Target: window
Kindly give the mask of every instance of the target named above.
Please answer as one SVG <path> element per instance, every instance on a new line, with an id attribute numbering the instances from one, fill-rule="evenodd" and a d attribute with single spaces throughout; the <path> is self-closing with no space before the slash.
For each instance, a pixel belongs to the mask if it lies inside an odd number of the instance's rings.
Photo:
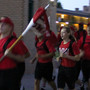
<path id="1" fill-rule="evenodd" d="M 29 9 L 28 13 L 29 12 L 28 18 L 29 22 L 32 18 L 33 16 L 33 0 L 29 0 L 29 7 L 28 11 Z"/>

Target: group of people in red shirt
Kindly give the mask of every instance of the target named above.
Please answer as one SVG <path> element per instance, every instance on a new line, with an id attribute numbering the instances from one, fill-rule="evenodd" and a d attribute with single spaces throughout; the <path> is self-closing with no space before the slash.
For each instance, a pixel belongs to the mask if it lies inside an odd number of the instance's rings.
<path id="1" fill-rule="evenodd" d="M 84 82 L 85 81 L 88 82 L 88 87 L 87 85 L 88 90 L 90 90 L 90 48 L 90 23 L 88 23 L 87 28 L 87 30 L 83 30 L 83 23 L 80 23 L 79 26 L 80 26 L 78 31 L 77 31 L 72 27 L 65 27 L 65 26 L 60 28 L 60 34 L 58 34 L 58 37 L 56 36 L 54 32 L 50 30 L 50 28 L 49 27 L 47 31 L 47 25 L 46 27 L 45 22 L 40 19 L 42 23 L 42 24 L 37 21 L 37 23 L 33 26 L 35 30 L 33 30 L 36 36 L 35 38 L 35 42 L 36 52 L 37 50 L 35 57 L 29 62 L 34 63 L 35 60 L 37 60 L 35 71 L 35 79 L 34 90 L 40 90 L 40 82 L 42 79 L 42 78 L 47 82 L 49 83 L 53 90 L 60 90 L 64 90 L 66 83 L 70 90 L 75 90 L 75 84 L 77 80 L 78 82 L 78 77 L 81 69 L 82 69 Z M 22 40 L 11 50 L 13 51 L 8 51 L 8 48 L 10 48 L 12 44 L 16 41 L 17 37 L 14 32 L 14 34 L 13 35 L 14 29 L 14 25 L 11 19 L 7 17 L 2 17 L 0 20 L 0 58 L 4 55 L 6 55 L 4 59 L 0 62 L 0 90 L 20 90 L 20 82 L 25 69 L 25 64 L 24 59 L 29 57 L 30 56 L 30 52 L 29 51 Z M 52 61 L 54 56 L 55 56 L 56 49 L 54 49 L 58 47 L 59 49 L 59 56 L 57 57 L 57 61 L 61 60 L 60 65 L 58 69 L 57 82 L 57 88 L 52 76 L 53 78 L 53 65 Z M 41 89 L 44 90 L 46 89 Z"/>
<path id="2" fill-rule="evenodd" d="M 54 82 L 52 78 L 53 76 L 53 71 L 52 60 L 54 55 L 55 57 L 55 47 L 58 47 L 59 44 L 59 52 L 60 54 L 58 58 L 57 59 L 58 61 L 61 60 L 60 65 L 58 70 L 57 85 L 58 90 L 64 90 L 66 83 L 70 90 L 75 90 L 75 83 L 79 81 L 79 84 L 82 86 L 83 86 L 84 83 L 83 82 L 78 80 L 79 74 L 81 69 L 82 69 L 83 75 L 83 79 L 88 82 L 88 87 L 87 85 L 88 90 L 90 90 L 90 70 L 89 72 L 90 64 L 90 52 L 89 54 L 90 46 L 89 48 L 90 40 L 90 23 L 88 23 L 87 28 L 87 30 L 83 30 L 83 23 L 80 23 L 79 26 L 79 30 L 77 31 L 72 27 L 61 27 L 60 30 L 60 34 L 57 36 L 55 36 L 54 32 L 53 32 L 50 30 L 47 32 L 51 35 L 46 35 L 45 24 L 44 26 L 37 23 L 37 24 L 34 28 L 38 29 L 37 30 L 35 34 L 36 34 L 36 42 L 35 46 L 36 46 L 37 53 L 35 57 L 31 62 L 34 62 L 36 58 L 37 60 L 37 62 L 35 72 L 35 90 L 39 90 L 40 88 L 40 82 L 42 78 L 43 77 L 50 85 L 53 89 L 53 90 L 57 90 L 56 88 L 56 84 Z M 81 87 L 81 90 L 84 90 L 84 88 L 85 87 Z M 46 89 L 42 89 L 40 90 L 44 90 Z M 47 46 L 47 50 L 46 48 Z"/>
<path id="3" fill-rule="evenodd" d="M 87 88 L 87 90 L 90 90 L 90 51 L 89 53 L 90 47 L 90 23 L 87 24 L 87 30 L 84 30 L 83 27 L 83 23 L 80 23 L 79 25 L 79 29 L 77 32 L 73 27 L 67 28 L 69 27 L 63 27 L 59 28 L 61 29 L 59 36 L 58 34 L 58 40 L 59 42 L 62 38 L 62 41 L 59 47 L 60 57 L 58 57 L 62 60 L 59 68 L 57 83 L 59 90 L 63 90 L 65 86 L 65 84 L 66 82 L 70 90 L 75 90 L 75 83 L 77 83 L 81 85 L 81 90 L 84 90 L 84 88 L 83 84 L 86 82 L 88 83 Z M 83 77 L 83 81 L 78 80 L 79 74 L 80 74 L 80 70 L 82 70 Z M 74 41 L 72 45 L 72 48 L 69 48 L 70 42 L 73 41 L 74 38 Z M 70 33 L 73 37 L 73 39 L 70 39 Z M 71 49 L 73 50 L 73 54 L 71 54 Z M 70 30 L 71 28 L 71 32 Z"/>

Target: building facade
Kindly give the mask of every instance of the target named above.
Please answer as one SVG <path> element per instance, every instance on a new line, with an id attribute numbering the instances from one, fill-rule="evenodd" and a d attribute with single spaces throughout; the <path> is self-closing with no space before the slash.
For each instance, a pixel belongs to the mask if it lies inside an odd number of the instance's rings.
<path id="1" fill-rule="evenodd" d="M 88 12 L 88 13 L 84 11 L 80 11 L 78 10 L 74 11 L 63 9 L 57 9 L 56 18 L 57 30 L 59 30 L 61 26 L 66 26 L 70 25 L 68 26 L 73 25 L 78 31 L 79 27 L 79 23 L 83 23 L 84 25 L 84 29 L 86 30 L 87 29 L 87 25 L 89 21 L 90 23 L 90 12 Z"/>

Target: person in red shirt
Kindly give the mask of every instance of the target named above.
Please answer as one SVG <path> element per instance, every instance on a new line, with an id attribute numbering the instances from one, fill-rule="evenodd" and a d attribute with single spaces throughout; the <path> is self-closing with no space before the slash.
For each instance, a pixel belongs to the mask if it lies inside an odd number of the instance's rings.
<path id="1" fill-rule="evenodd" d="M 57 80 L 58 90 L 64 90 L 65 84 L 67 84 L 67 86 L 68 86 L 70 90 L 74 90 L 75 88 L 75 79 L 74 81 L 75 77 L 76 71 L 75 69 L 76 61 L 79 61 L 80 57 L 79 59 L 79 52 L 80 54 L 79 49 L 75 41 L 74 43 L 73 41 L 72 46 L 72 50 L 74 55 L 71 54 L 69 46 L 71 42 L 70 37 L 69 39 L 70 35 L 70 28 L 68 27 L 63 27 L 61 30 L 61 38 L 64 40 L 61 42 L 61 46 L 60 44 L 59 49 L 60 55 L 58 59 L 59 61 L 61 58 L 61 61 L 59 69 L 58 76 Z"/>
<path id="2" fill-rule="evenodd" d="M 48 36 L 44 35 L 46 36 L 46 40 L 47 39 L 51 42 L 54 47 L 56 47 L 58 42 L 56 41 L 58 41 L 56 36 L 54 32 L 50 30 L 49 34 L 50 32 L 50 35 Z"/>
<path id="3" fill-rule="evenodd" d="M 76 42 L 77 42 L 77 40 L 75 36 L 76 31 L 74 27 L 75 26 L 70 26 L 71 32 L 71 34 Z"/>
<path id="4" fill-rule="evenodd" d="M 35 60 L 36 58 L 37 60 L 37 62 L 35 70 L 35 83 L 34 90 L 40 90 L 40 82 L 43 77 L 50 85 L 53 89 L 54 90 L 56 90 L 56 86 L 53 80 L 52 81 L 53 72 L 53 68 L 52 59 L 55 54 L 55 49 L 49 40 L 45 38 L 47 37 L 43 36 L 45 35 L 45 30 L 46 32 L 45 27 L 44 28 L 42 24 L 39 29 L 39 30 L 40 31 L 36 30 L 35 35 L 36 33 L 37 38 L 35 46 L 36 46 L 37 53 L 35 57 L 31 62 L 33 63 Z M 34 28 L 38 29 L 36 27 Z"/>
<path id="5" fill-rule="evenodd" d="M 81 37 L 79 41 L 78 40 L 78 45 L 81 50 L 81 55 L 82 59 L 81 57 L 82 63 L 82 69 L 83 75 L 85 79 L 86 82 L 87 80 L 88 84 L 88 90 L 90 90 L 90 23 L 88 23 L 87 27 L 88 25 L 87 30 L 87 35 L 85 37 Z"/>
<path id="6" fill-rule="evenodd" d="M 52 30 L 45 30 L 44 37 L 45 38 L 49 40 L 52 44 L 55 48 L 57 46 L 57 42 L 58 42 L 57 38 L 55 34 Z M 39 31 L 41 30 L 39 29 L 43 26 L 40 24 L 36 23 L 36 25 L 34 27 Z M 37 35 L 35 38 L 35 41 L 38 41 Z M 43 27 L 46 28 L 46 26 Z"/>
<path id="7" fill-rule="evenodd" d="M 44 24 L 44 28 L 46 29 L 43 30 L 44 32 L 44 38 L 50 42 L 53 46 L 54 47 L 58 46 L 57 45 L 57 38 L 54 32 L 50 30 L 48 30 L 47 31 L 46 26 L 43 20 L 41 19 L 39 20 L 38 20 L 36 24 L 34 26 L 38 31 L 42 31 L 42 30 L 43 25 L 41 25 Z M 46 86 L 46 81 L 47 80 L 43 79 L 41 90 L 44 90 Z M 35 40 L 37 43 L 38 39 L 37 34 L 35 37 Z M 41 22 L 42 24 L 40 24 L 39 25 L 40 21 L 39 23 L 40 20 Z M 53 76 L 53 80 L 54 78 L 56 76 Z M 32 63 L 32 62 L 31 61 L 31 63 Z"/>
<path id="8" fill-rule="evenodd" d="M 11 50 L 13 51 L 8 51 L 8 48 L 10 48 L 12 44 L 16 41 L 17 38 L 16 37 L 12 38 L 12 39 L 8 44 L 6 47 L 6 49 L 4 52 L 4 48 L 3 48 L 8 39 L 12 37 L 13 32 L 14 28 L 14 25 L 11 19 L 7 17 L 6 17 L 0 20 L 0 58 L 4 55 L 6 55 L 2 61 L 0 61 L 0 90 L 20 90 L 19 84 L 21 79 L 20 80 L 21 76 L 19 76 L 19 71 L 21 71 L 17 69 L 17 65 L 18 67 L 19 63 L 23 63 L 25 58 L 29 57 L 30 55 L 30 54 L 27 48 L 21 40 L 19 43 Z"/>
<path id="9" fill-rule="evenodd" d="M 76 34 L 74 34 L 77 40 L 78 40 L 82 37 L 86 35 L 86 30 L 83 29 L 83 22 L 82 22 L 80 23 L 79 24 L 79 30 L 74 33 Z"/>
<path id="10" fill-rule="evenodd" d="M 82 81 L 78 78 L 80 73 L 81 67 L 81 61 L 77 61 L 79 62 L 76 62 L 76 73 L 77 71 L 76 76 L 76 84 L 78 84 L 79 85 L 81 90 L 82 90 L 83 86 L 83 85 Z M 75 28 L 72 26 L 70 26 L 71 32 L 71 36 L 72 34 L 73 38 L 77 44 L 77 40 L 75 36 L 76 32 Z"/>

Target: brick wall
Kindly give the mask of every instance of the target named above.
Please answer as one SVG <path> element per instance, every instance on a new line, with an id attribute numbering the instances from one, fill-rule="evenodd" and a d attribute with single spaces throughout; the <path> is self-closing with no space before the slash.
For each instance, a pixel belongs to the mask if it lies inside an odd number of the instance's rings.
<path id="1" fill-rule="evenodd" d="M 0 0 L 0 16 L 6 16 L 10 17 L 13 21 L 15 25 L 15 31 L 18 33 L 16 34 L 20 34 L 23 28 L 23 4 L 24 0 Z M 16 31 L 16 29 L 17 29 L 17 30 Z"/>

